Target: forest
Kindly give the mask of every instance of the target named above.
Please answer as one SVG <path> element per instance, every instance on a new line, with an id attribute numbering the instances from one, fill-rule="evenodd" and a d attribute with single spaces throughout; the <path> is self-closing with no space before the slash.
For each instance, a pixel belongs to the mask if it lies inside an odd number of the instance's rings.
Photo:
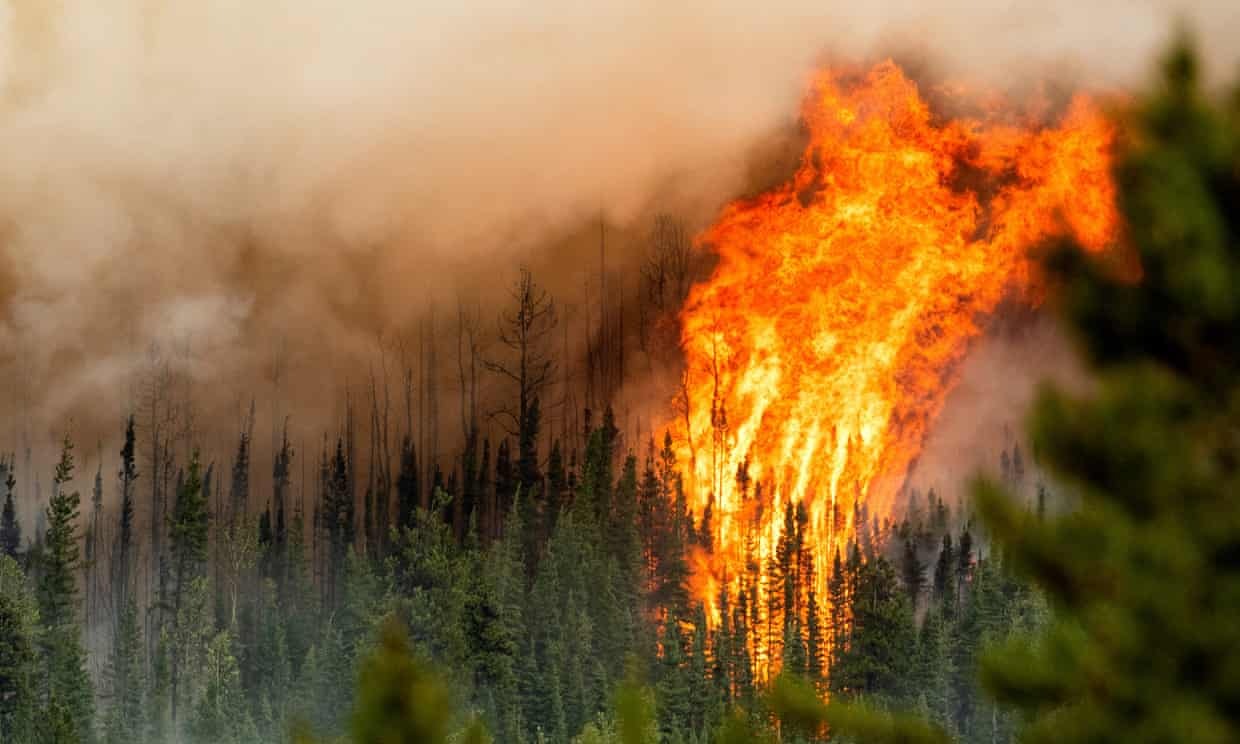
<path id="1" fill-rule="evenodd" d="M 282 419 L 270 460 L 254 457 L 256 421 L 267 402 L 254 400 L 228 450 L 205 447 L 180 415 L 171 372 L 154 364 L 102 464 L 90 473 L 68 421 L 53 471 L 41 474 L 22 452 L 0 460 L 0 740 L 8 744 L 357 742 L 796 742 L 1233 741 L 1240 730 L 1240 633 L 1234 621 L 1240 589 L 1237 426 L 1240 355 L 1240 96 L 1220 100 L 1202 90 L 1191 50 L 1178 47 L 1166 56 L 1161 81 L 1124 115 L 1133 134 L 1116 166 L 1120 207 L 1141 272 L 1136 282 L 1064 244 L 1049 251 L 1045 268 L 1057 286 L 1054 304 L 1099 381 L 1089 396 L 1044 390 L 1030 422 L 1031 446 L 1005 445 L 995 473 L 958 504 L 908 485 L 890 514 L 853 505 L 854 536 L 825 560 L 830 574 L 818 577 L 803 504 L 784 504 L 770 561 L 752 560 L 708 597 L 695 580 L 695 565 L 714 550 L 711 512 L 692 508 L 679 451 L 668 431 L 626 436 L 604 394 L 557 401 L 577 424 L 551 427 L 547 408 L 558 369 L 556 301 L 530 270 L 519 270 L 506 306 L 494 310 L 499 355 L 483 356 L 472 326 L 456 340 L 463 442 L 414 420 L 431 414 L 411 402 L 417 373 L 404 369 L 395 396 L 384 377 L 343 402 L 343 419 L 307 445 L 293 442 Z M 652 315 L 675 313 L 689 288 L 688 245 L 668 217 L 669 251 L 647 265 L 642 286 Z M 602 320 L 587 357 L 599 390 L 618 390 L 625 340 Z M 727 475 L 758 515 L 763 486 L 742 468 Z M 495 412 L 479 411 L 475 391 L 482 375 L 507 391 Z M 739 534 L 758 540 L 757 516 Z"/>

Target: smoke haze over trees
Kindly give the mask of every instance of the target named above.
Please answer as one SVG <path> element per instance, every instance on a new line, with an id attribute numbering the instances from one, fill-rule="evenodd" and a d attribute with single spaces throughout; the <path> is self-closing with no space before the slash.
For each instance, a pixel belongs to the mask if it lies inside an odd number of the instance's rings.
<path id="1" fill-rule="evenodd" d="M 676 450 L 660 429 L 679 380 L 677 311 L 712 259 L 691 238 L 723 201 L 770 181 L 796 132 L 791 117 L 806 69 L 826 53 L 849 59 L 894 52 L 919 61 L 932 80 L 975 68 L 1029 85 L 1036 74 L 1108 87 L 1144 79 L 1146 55 L 1164 40 L 1171 9 L 1051 2 L 1000 12 L 979 1 L 891 16 L 880 9 L 789 3 L 778 11 L 735 3 L 687 8 L 493 5 L 475 12 L 374 1 L 346 9 L 336 4 L 9 3 L 0 8 L 0 349 L 0 389 L 8 391 L 0 454 L 0 742 L 217 743 L 386 740 L 730 742 L 729 736 L 822 739 L 781 708 L 779 678 L 797 678 L 817 695 L 917 713 L 960 742 L 1014 742 L 1026 718 L 986 696 L 974 673 L 986 645 L 1030 631 L 1060 632 L 1046 595 L 1015 570 L 1038 557 L 999 549 L 958 486 L 978 465 L 992 471 L 1036 531 L 1073 506 L 1077 494 L 1052 482 L 1023 436 L 1005 430 L 1043 370 L 1080 381 L 1062 339 L 1039 318 L 999 318 L 889 515 L 855 510 L 856 537 L 815 577 L 802 509 L 787 504 L 776 535 L 745 534 L 774 542 L 773 561 L 745 565 L 739 593 L 715 592 L 716 617 L 691 584 L 695 563 L 711 551 L 710 513 L 691 513 Z M 1204 0 L 1178 8 L 1203 30 L 1204 80 L 1233 62 L 1240 9 Z M 1016 703 L 1027 680 L 1007 666 L 990 673 Z M 1125 14 L 1127 32 L 1101 45 L 1094 31 L 1108 15 Z M 727 476 L 757 505 L 763 485 L 742 470 Z"/>
<path id="2" fill-rule="evenodd" d="M 772 141 L 789 134 L 807 70 L 827 53 L 847 60 L 901 53 L 942 77 L 1021 85 L 1052 77 L 1106 87 L 1140 80 L 1176 12 L 1200 29 L 1212 70 L 1229 68 L 1240 11 L 1224 0 L 1171 3 L 929 3 L 912 10 L 881 4 L 782 2 L 773 8 L 736 2 L 636 11 L 625 2 L 599 6 L 494 4 L 472 8 L 369 0 L 363 3 L 180 4 L 129 0 L 53 4 L 16 0 L 0 8 L 0 151 L 7 166 L 0 178 L 2 337 L 8 352 L 3 373 L 50 467 L 63 421 L 72 416 L 87 439 L 114 438 L 115 424 L 140 398 L 134 375 L 152 366 L 151 343 L 158 340 L 163 359 L 199 381 L 203 410 L 238 412 L 249 402 L 241 386 L 278 388 L 309 425 L 340 417 L 317 396 L 326 370 L 336 385 L 361 384 L 378 336 L 401 336 L 412 349 L 421 324 L 453 317 L 458 298 L 494 307 L 504 290 L 482 266 L 526 262 L 580 320 L 599 213 L 615 231 L 607 253 L 612 267 L 637 268 L 653 211 L 672 211 L 698 227 L 725 200 L 763 180 Z M 1125 23 L 1101 43 L 1093 31 L 1118 15 Z"/>

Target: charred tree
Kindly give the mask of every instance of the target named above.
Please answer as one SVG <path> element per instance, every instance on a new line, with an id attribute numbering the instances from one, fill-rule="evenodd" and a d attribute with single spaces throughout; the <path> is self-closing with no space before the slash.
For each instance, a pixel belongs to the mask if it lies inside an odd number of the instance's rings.
<path id="1" fill-rule="evenodd" d="M 553 378 L 556 366 L 549 349 L 550 337 L 557 323 L 556 305 L 548 292 L 537 284 L 528 268 L 523 267 L 511 291 L 511 307 L 500 315 L 498 326 L 499 340 L 508 351 L 508 360 L 487 360 L 484 364 L 487 369 L 505 379 L 516 388 L 517 405 L 515 409 L 510 406 L 501 407 L 495 413 L 495 417 L 510 435 L 517 438 L 517 479 L 524 487 L 522 491 L 530 494 L 531 503 L 541 503 L 541 474 L 539 470 L 538 445 L 540 418 L 539 395 Z M 501 500 L 501 506 L 506 508 L 508 502 Z"/>

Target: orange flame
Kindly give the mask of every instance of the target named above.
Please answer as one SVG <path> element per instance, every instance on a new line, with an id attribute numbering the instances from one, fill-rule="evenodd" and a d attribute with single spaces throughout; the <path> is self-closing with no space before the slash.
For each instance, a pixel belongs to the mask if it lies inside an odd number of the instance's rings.
<path id="1" fill-rule="evenodd" d="M 914 83 L 891 61 L 857 78 L 829 71 L 817 75 L 802 111 L 810 139 L 793 180 L 759 197 L 730 204 L 698 241 L 716 250 L 720 260 L 711 278 L 695 287 L 682 313 L 682 341 L 687 359 L 682 420 L 674 424 L 688 473 L 689 501 L 699 519 L 709 507 L 713 545 L 695 559 L 693 590 L 718 623 L 717 591 L 727 585 L 735 592 L 746 565 L 766 566 L 775 554 L 786 503 L 804 503 L 820 598 L 834 551 L 853 535 L 854 506 L 865 502 L 871 514 L 886 515 L 952 383 L 955 368 L 980 330 L 979 322 L 1013 290 L 1028 292 L 1033 275 L 1028 246 L 1067 231 L 1093 251 L 1114 242 L 1118 223 L 1109 166 L 1114 130 L 1095 105 L 1079 95 L 1054 126 L 1012 122 L 1011 115 L 942 121 L 933 114 Z M 763 483 L 761 503 L 736 475 L 745 466 L 752 484 Z"/>

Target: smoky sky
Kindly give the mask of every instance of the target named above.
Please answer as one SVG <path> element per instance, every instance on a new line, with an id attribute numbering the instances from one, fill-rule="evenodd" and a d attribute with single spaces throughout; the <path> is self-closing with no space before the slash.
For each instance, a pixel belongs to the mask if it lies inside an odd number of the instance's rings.
<path id="1" fill-rule="evenodd" d="M 1107 90 L 1139 84 L 1177 23 L 1196 29 L 1212 76 L 1230 74 L 1240 6 L 1231 0 L 1180 2 L 1098 0 L 855 2 L 773 1 L 409 2 L 394 0 L 199 0 L 8 0 L 0 5 L 0 373 L 27 411 L 48 423 L 108 401 L 119 410 L 132 400 L 132 379 L 154 341 L 191 348 L 183 363 L 194 380 L 224 389 L 269 374 L 274 345 L 294 338 L 304 370 L 320 388 L 343 373 L 385 331 L 410 327 L 437 297 L 445 302 L 465 291 L 483 305 L 501 295 L 518 261 L 542 266 L 550 286 L 575 286 L 579 276 L 565 269 L 584 248 L 565 241 L 593 219 L 633 227 L 657 208 L 678 211 L 699 225 L 749 183 L 754 147 L 794 121 L 808 72 L 825 59 L 865 60 L 889 54 L 917 55 L 944 75 L 1007 87 L 1052 73 Z M 618 243 L 615 260 L 623 264 L 628 244 Z"/>

